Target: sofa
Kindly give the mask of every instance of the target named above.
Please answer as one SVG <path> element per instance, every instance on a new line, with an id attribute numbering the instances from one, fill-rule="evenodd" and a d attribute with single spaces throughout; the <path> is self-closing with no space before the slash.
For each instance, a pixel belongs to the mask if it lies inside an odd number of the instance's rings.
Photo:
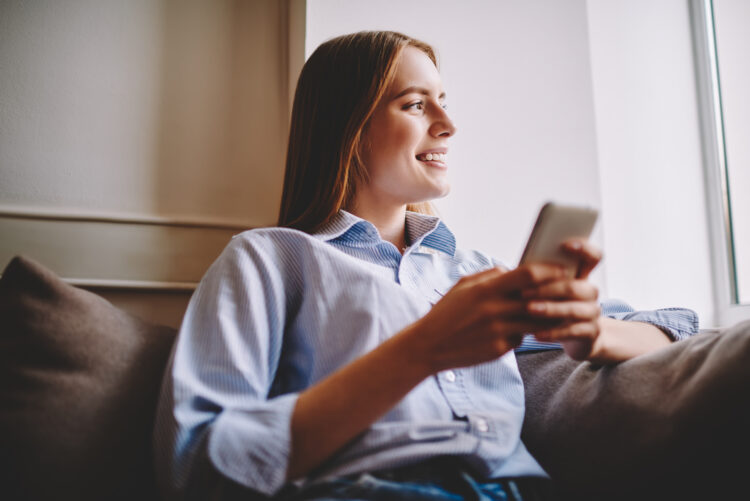
<path id="1" fill-rule="evenodd" d="M 158 500 L 151 459 L 151 433 L 160 383 L 176 333 L 175 329 L 146 322 L 118 308 L 92 292 L 66 284 L 53 271 L 27 257 L 17 256 L 7 265 L 0 280 L 0 459 L 3 500 Z M 750 365 L 750 321 L 719 331 L 707 331 L 659 351 L 613 366 L 600 367 L 567 358 L 560 350 L 518 355 L 518 361 L 526 387 L 527 413 L 522 434 L 526 445 L 555 480 L 565 498 L 576 499 L 728 499 L 741 485 L 747 467 Z"/>

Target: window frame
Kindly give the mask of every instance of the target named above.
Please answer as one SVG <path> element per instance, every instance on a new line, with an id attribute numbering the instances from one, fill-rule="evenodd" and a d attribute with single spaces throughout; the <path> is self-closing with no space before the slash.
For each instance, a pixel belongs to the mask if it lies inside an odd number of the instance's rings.
<path id="1" fill-rule="evenodd" d="M 696 75 L 704 170 L 705 174 L 709 233 L 711 250 L 714 306 L 718 326 L 727 326 L 750 318 L 750 304 L 739 304 L 739 291 L 735 264 L 736 260 L 730 202 L 730 188 L 728 180 L 720 83 L 712 0 L 689 0 L 696 68 Z"/>

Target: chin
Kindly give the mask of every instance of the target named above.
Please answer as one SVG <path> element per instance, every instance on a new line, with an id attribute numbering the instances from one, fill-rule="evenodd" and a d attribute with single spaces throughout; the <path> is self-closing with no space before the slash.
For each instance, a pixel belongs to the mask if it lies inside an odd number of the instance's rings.
<path id="1" fill-rule="evenodd" d="M 446 197 L 450 192 L 450 188 L 451 189 L 449 185 L 445 185 L 439 190 L 437 195 L 433 198 L 437 199 Z"/>
<path id="2" fill-rule="evenodd" d="M 450 186 L 446 185 L 435 190 L 423 197 L 419 200 L 411 203 L 424 203 L 443 198 L 449 194 L 450 190 Z"/>

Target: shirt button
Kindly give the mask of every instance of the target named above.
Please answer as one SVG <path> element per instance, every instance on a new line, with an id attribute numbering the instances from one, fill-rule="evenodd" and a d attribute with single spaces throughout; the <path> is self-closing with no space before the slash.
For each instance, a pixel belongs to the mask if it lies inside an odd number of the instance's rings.
<path id="1" fill-rule="evenodd" d="M 450 370 L 445 373 L 445 377 L 450 383 L 455 382 L 456 378 L 456 377 L 455 373 L 451 370 Z"/>
<path id="2" fill-rule="evenodd" d="M 486 432 L 490 429 L 488 423 L 485 419 L 479 418 L 476 423 L 477 429 L 481 432 Z"/>

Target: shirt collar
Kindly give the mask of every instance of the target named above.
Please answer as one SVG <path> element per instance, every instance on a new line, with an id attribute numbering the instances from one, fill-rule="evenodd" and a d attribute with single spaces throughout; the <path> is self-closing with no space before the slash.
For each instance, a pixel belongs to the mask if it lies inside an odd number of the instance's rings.
<path id="1" fill-rule="evenodd" d="M 439 217 L 406 211 L 406 229 L 410 244 L 429 248 L 454 256 L 456 249 L 456 241 L 453 233 Z"/>
<path id="2" fill-rule="evenodd" d="M 337 240 L 348 241 L 365 241 L 380 240 L 379 233 L 373 224 L 345 210 L 341 210 L 331 218 L 331 220 L 311 235 L 326 242 Z"/>
<path id="3" fill-rule="evenodd" d="M 454 256 L 456 249 L 455 236 L 438 217 L 407 211 L 406 216 L 406 231 L 411 246 L 418 246 L 427 247 Z M 338 241 L 343 243 L 362 244 L 379 243 L 381 239 L 376 227 L 371 223 L 345 210 L 340 210 L 331 220 L 312 235 L 326 242 Z"/>

